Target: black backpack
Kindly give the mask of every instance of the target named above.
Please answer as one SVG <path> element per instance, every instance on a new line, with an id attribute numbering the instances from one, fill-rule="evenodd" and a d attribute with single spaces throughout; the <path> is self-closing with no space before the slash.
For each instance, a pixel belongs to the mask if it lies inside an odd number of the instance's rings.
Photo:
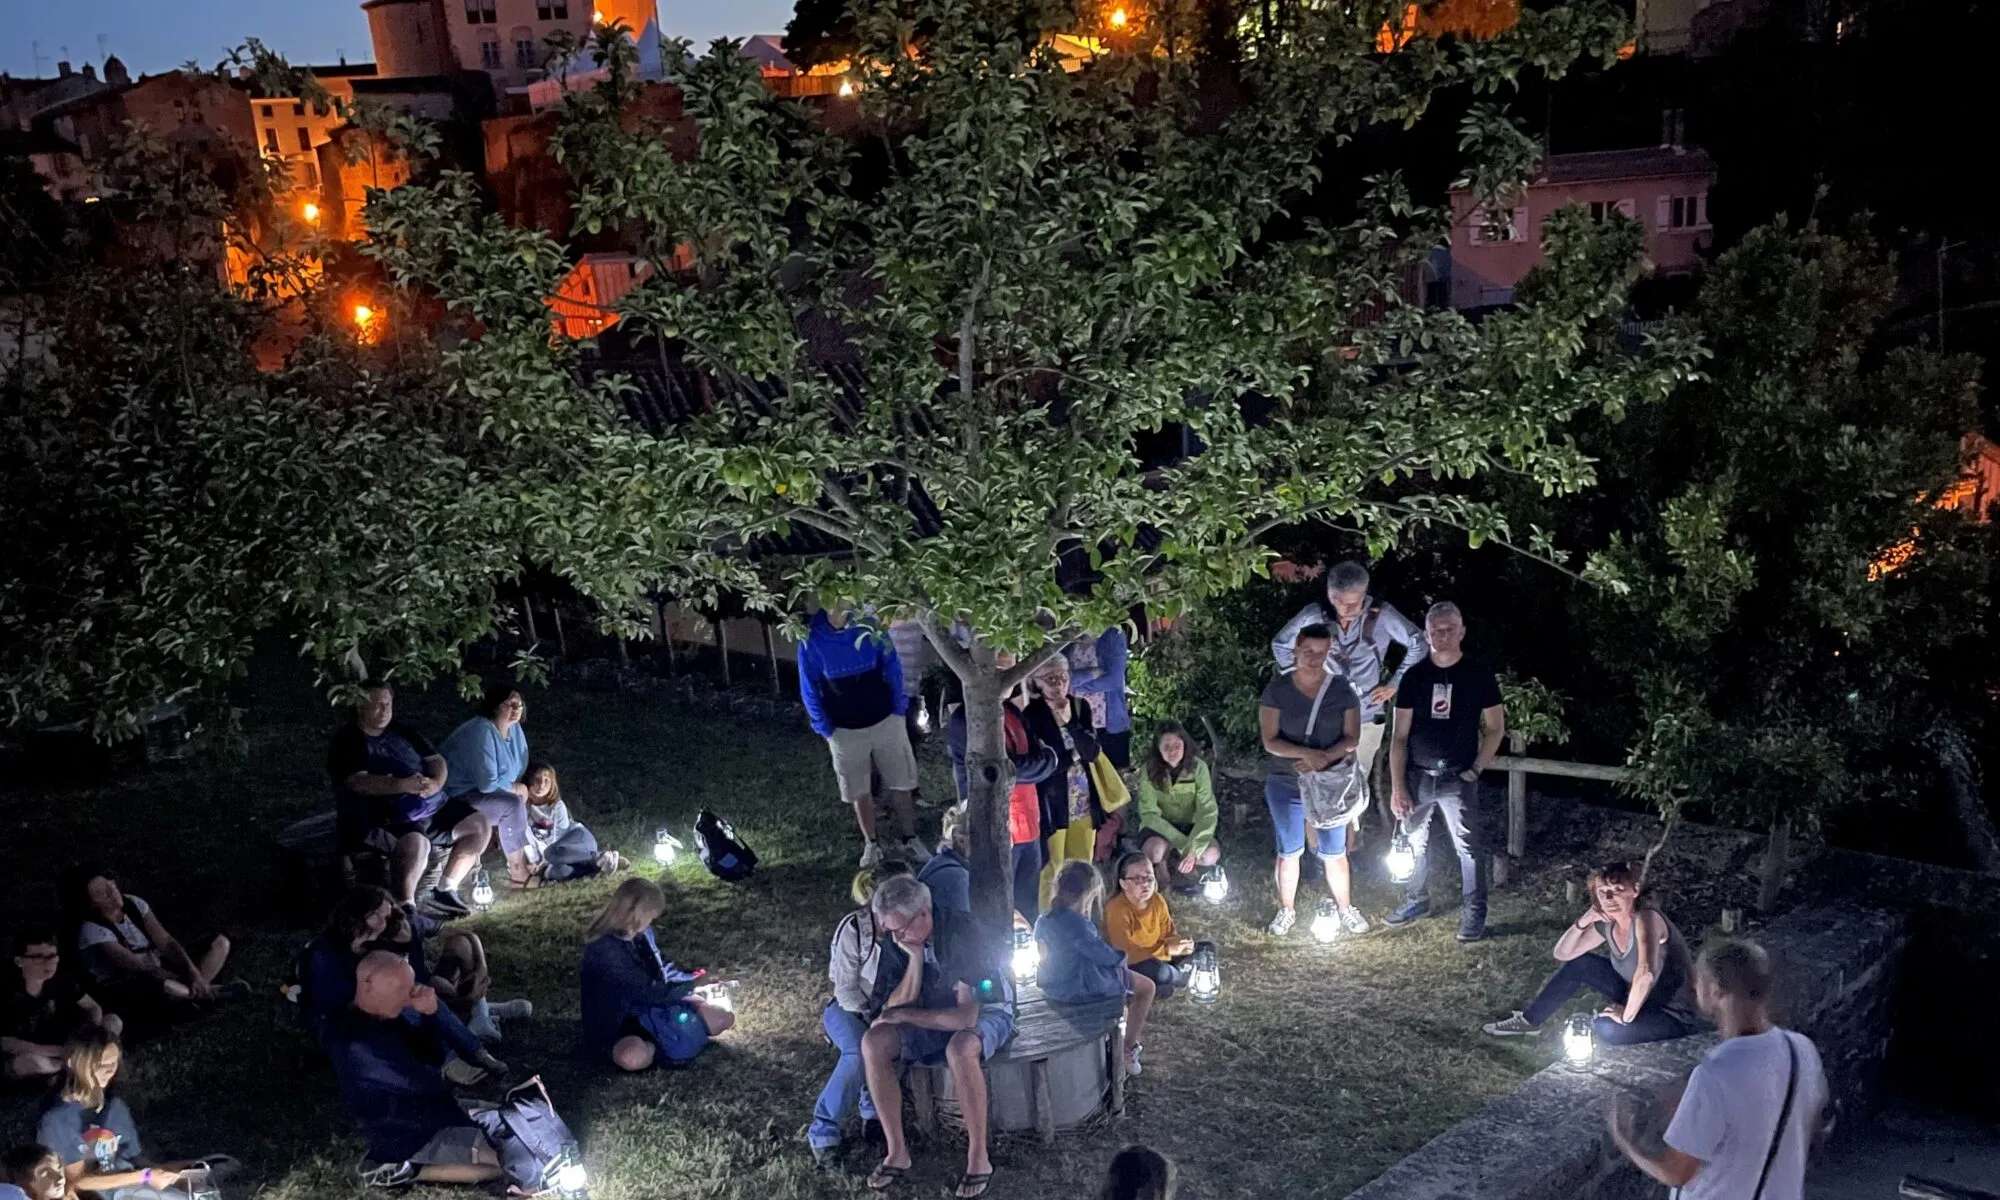
<path id="1" fill-rule="evenodd" d="M 730 823 L 705 808 L 699 814 L 693 829 L 700 860 L 716 877 L 729 882 L 741 881 L 751 875 L 758 861 L 756 853 L 740 841 Z"/>

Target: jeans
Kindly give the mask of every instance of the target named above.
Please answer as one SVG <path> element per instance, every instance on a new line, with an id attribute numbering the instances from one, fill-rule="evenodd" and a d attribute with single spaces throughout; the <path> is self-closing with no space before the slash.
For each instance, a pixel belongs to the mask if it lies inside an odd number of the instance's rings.
<path id="1" fill-rule="evenodd" d="M 592 833 L 582 824 L 573 824 L 543 850 L 543 858 L 546 864 L 544 878 L 550 882 L 572 880 L 598 874 L 596 860 L 600 848 Z"/>
<path id="2" fill-rule="evenodd" d="M 1476 783 L 1464 780 L 1456 772 L 1439 775 L 1412 771 L 1413 809 L 1403 824 L 1415 861 L 1415 870 L 1406 888 L 1406 901 L 1428 903 L 1429 894 L 1427 850 L 1434 812 L 1442 815 L 1461 867 L 1463 897 L 1467 916 L 1484 917 L 1487 905 L 1485 871 L 1479 833 Z"/>
<path id="3" fill-rule="evenodd" d="M 504 854 L 512 855 L 523 849 L 528 841 L 527 832 L 529 824 L 525 800 L 510 790 L 468 795 L 460 798 L 489 818 L 498 834 L 499 843 Z"/>
<path id="4" fill-rule="evenodd" d="M 1316 853 L 1323 858 L 1345 855 L 1349 826 L 1341 825 L 1324 828 L 1310 826 L 1306 819 L 1304 804 L 1298 786 L 1266 778 L 1264 795 L 1273 824 L 1278 858 L 1297 858 L 1305 851 L 1308 832 L 1312 833 Z"/>
<path id="5" fill-rule="evenodd" d="M 839 1052 L 839 1057 L 816 1101 L 808 1136 L 809 1143 L 818 1149 L 838 1146 L 842 1139 L 841 1124 L 849 1112 L 857 1107 L 863 1120 L 875 1118 L 874 1107 L 865 1087 L 865 1074 L 860 1045 L 868 1026 L 860 1016 L 829 1002 L 823 1011 L 822 1024 L 827 1035 Z"/>
<path id="6" fill-rule="evenodd" d="M 1044 858 L 1044 847 L 1040 841 L 1016 843 L 1012 848 L 1012 893 L 1015 910 L 1032 924 L 1040 914 L 1040 879 Z"/>
<path id="7" fill-rule="evenodd" d="M 1623 1004 L 1629 995 L 1629 986 L 1606 956 L 1589 952 L 1562 964 L 1523 1012 L 1525 1020 L 1538 1027 L 1583 989 L 1595 991 L 1614 1004 Z M 1593 1033 L 1598 1042 L 1611 1045 L 1628 1045 L 1680 1038 L 1692 1032 L 1694 1027 L 1675 1014 L 1663 1011 L 1659 1003 L 1663 998 L 1655 991 L 1632 1022 L 1621 1022 L 1600 1014 L 1594 1020 Z"/>

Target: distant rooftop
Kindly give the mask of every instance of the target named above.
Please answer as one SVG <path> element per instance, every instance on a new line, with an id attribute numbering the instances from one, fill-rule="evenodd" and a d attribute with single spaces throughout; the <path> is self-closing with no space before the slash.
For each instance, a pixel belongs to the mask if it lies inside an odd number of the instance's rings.
<path id="1" fill-rule="evenodd" d="M 1560 184 L 1642 179 L 1714 173 L 1716 168 L 1712 160 L 1700 148 L 1663 146 L 1632 149 L 1553 155 L 1547 157 L 1536 183 Z"/>

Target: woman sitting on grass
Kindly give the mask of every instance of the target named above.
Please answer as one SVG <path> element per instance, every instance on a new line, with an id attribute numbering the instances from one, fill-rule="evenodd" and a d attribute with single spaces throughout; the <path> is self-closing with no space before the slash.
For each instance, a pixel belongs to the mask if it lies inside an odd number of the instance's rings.
<path id="1" fill-rule="evenodd" d="M 1124 953 L 1129 968 L 1154 983 L 1157 1000 L 1165 1000 L 1186 980 L 1195 943 L 1179 934 L 1164 896 L 1160 891 L 1148 854 L 1128 853 L 1117 861 L 1118 892 L 1104 907 L 1104 931 L 1107 942 Z"/>
<path id="2" fill-rule="evenodd" d="M 76 1035 L 65 1047 L 65 1068 L 39 1117 L 36 1141 L 54 1152 L 61 1162 L 69 1190 L 87 1192 L 111 1200 L 165 1200 L 194 1163 L 171 1163 L 151 1168 L 129 1108 L 112 1086 L 123 1062 L 119 1042 L 105 1030 L 93 1028 Z"/>
<path id="3" fill-rule="evenodd" d="M 1152 981 L 1125 966 L 1126 954 L 1105 941 L 1089 914 L 1101 897 L 1102 879 L 1096 867 L 1089 862 L 1075 861 L 1066 863 L 1058 873 L 1051 905 L 1037 920 L 1034 933 L 1040 944 L 1039 985 L 1050 1002 L 1075 1003 L 1118 997 L 1125 998 L 1126 1022 L 1124 1061 L 1128 1075 L 1141 1075 L 1140 1052 L 1146 1021 L 1156 990 Z"/>
<path id="4" fill-rule="evenodd" d="M 591 830 L 573 819 L 563 798 L 556 771 L 547 761 L 530 763 L 524 781 L 527 791 L 527 833 L 526 853 L 535 873 L 532 877 L 550 883 L 577 880 L 622 869 L 626 863 L 616 851 L 601 849 Z"/>
<path id="5" fill-rule="evenodd" d="M 695 976 L 662 959 L 652 927 L 665 910 L 664 894 L 654 881 L 633 877 L 620 885 L 589 928 L 581 968 L 582 1033 L 587 1051 L 629 1072 L 642 1071 L 658 1062 L 677 1065 L 691 1061 L 708 1042 L 734 1025 L 733 1013 L 693 997 Z"/>
<path id="6" fill-rule="evenodd" d="M 1594 905 L 1565 931 L 1554 947 L 1553 956 L 1562 964 L 1526 1008 L 1501 1021 L 1486 1024 L 1483 1031 L 1494 1036 L 1538 1035 L 1543 1024 L 1582 989 L 1594 990 L 1612 1002 L 1594 1020 L 1594 1037 L 1603 1044 L 1624 1045 L 1675 1039 L 1696 1031 L 1699 1021 L 1692 994 L 1692 961 L 1683 937 L 1674 924 L 1644 901 L 1639 874 L 1628 862 L 1608 865 L 1589 877 Z M 1602 945 L 1606 954 L 1592 953 Z"/>
<path id="7" fill-rule="evenodd" d="M 217 985 L 231 950 L 229 939 L 219 934 L 199 941 L 199 954 L 192 954 L 169 932 L 143 898 L 123 893 L 114 876 L 107 870 L 81 867 L 66 874 L 63 901 L 75 929 L 75 942 L 93 982 L 92 991 L 106 1007 L 122 1014 L 128 1023 L 142 1027 L 185 1018 L 212 1002 L 245 997 L 249 989 L 245 982 Z"/>
<path id="8" fill-rule="evenodd" d="M 1195 754 L 1185 728 L 1171 721 L 1160 724 L 1141 774 L 1138 801 L 1142 850 L 1159 876 L 1162 889 L 1171 885 L 1193 891 L 1196 871 L 1219 862 L 1222 853 L 1216 837 L 1219 813 L 1209 766 Z"/>

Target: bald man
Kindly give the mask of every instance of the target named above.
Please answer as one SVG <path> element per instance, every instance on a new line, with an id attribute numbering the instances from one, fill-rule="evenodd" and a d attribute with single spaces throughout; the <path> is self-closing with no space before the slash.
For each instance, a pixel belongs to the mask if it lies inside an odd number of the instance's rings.
<path id="1" fill-rule="evenodd" d="M 501 1160 L 483 1131 L 457 1101 L 441 1070 L 445 1049 L 430 1022 L 411 1018 L 435 1015 L 439 1002 L 433 989 L 417 984 L 410 962 L 393 953 L 378 951 L 366 955 L 356 967 L 356 992 L 352 1004 L 328 1020 L 325 1046 L 335 1068 L 343 1101 L 368 1147 L 359 1170 L 368 1186 L 399 1187 L 413 1182 L 478 1184 L 501 1177 Z"/>

